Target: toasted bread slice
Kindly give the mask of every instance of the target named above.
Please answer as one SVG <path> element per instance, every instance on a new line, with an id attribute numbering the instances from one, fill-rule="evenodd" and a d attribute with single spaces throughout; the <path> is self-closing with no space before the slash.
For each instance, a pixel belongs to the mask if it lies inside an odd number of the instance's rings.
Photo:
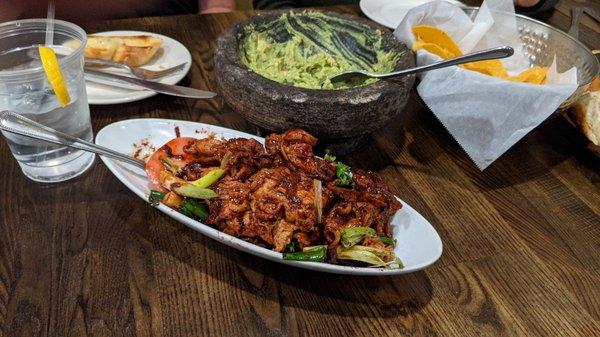
<path id="1" fill-rule="evenodd" d="M 125 64 L 133 67 L 137 67 L 146 64 L 156 53 L 164 41 L 160 39 L 145 35 L 139 36 L 102 36 L 90 35 L 85 49 L 85 55 L 86 57 L 103 59 Z"/>
<path id="2" fill-rule="evenodd" d="M 571 117 L 580 129 L 593 144 L 600 146 L 600 76 L 590 85 L 590 91 L 574 104 L 571 109 Z"/>

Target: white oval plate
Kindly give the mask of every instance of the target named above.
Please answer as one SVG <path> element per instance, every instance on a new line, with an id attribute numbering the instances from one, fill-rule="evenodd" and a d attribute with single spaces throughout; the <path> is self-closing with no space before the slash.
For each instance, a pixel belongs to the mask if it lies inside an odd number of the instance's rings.
<path id="1" fill-rule="evenodd" d="M 185 77 L 191 66 L 192 61 L 191 54 L 183 44 L 169 37 L 162 35 L 148 32 L 138 31 L 108 31 L 94 34 L 104 36 L 115 35 L 120 36 L 143 35 L 149 35 L 163 40 L 163 44 L 155 56 L 143 68 L 151 70 L 161 70 L 184 63 L 186 63 L 184 69 L 178 72 L 162 78 L 156 81 L 165 84 L 175 84 Z M 119 87 L 97 83 L 86 80 L 86 87 L 89 104 L 98 105 L 127 103 L 144 99 L 156 95 L 154 91 L 129 88 L 125 85 L 119 85 Z M 119 69 L 107 69 L 106 72 L 112 72 L 116 74 L 127 74 L 127 72 Z"/>
<path id="2" fill-rule="evenodd" d="M 442 254 L 442 243 L 438 234 L 428 221 L 406 203 L 402 201 L 402 207 L 395 215 L 392 222 L 394 238 L 397 240 L 396 255 L 401 258 L 405 266 L 403 269 L 367 268 L 336 265 L 324 263 L 282 260 L 282 254 L 250 243 L 224 233 L 200 222 L 187 217 L 161 203 L 157 208 L 174 219 L 211 238 L 234 248 L 272 261 L 307 269 L 339 274 L 370 275 L 393 275 L 414 272 L 432 265 Z M 230 138 L 240 137 L 251 138 L 264 142 L 263 138 L 230 129 L 199 123 L 161 119 L 131 119 L 110 124 L 99 131 L 96 137 L 96 144 L 104 146 L 125 154 L 131 154 L 134 150 L 132 145 L 145 139 L 157 149 L 175 136 L 175 127 L 179 127 L 181 136 L 202 138 L 213 132 L 217 137 Z M 102 161 L 117 178 L 142 199 L 146 200 L 150 191 L 145 173 L 142 169 L 112 159 L 101 157 Z"/>
<path id="3" fill-rule="evenodd" d="M 429 2 L 436 1 L 434 0 L 361 0 L 360 5 L 361 11 L 370 19 L 382 25 L 395 30 L 399 24 L 410 9 Z M 443 0 L 454 4 L 463 5 L 461 2 L 454 0 Z"/>

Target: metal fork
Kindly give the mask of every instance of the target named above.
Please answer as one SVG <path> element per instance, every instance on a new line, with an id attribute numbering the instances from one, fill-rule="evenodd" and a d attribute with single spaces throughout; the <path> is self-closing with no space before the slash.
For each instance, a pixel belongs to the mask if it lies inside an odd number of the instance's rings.
<path id="1" fill-rule="evenodd" d="M 0 111 L 0 130 L 27 137 L 73 148 L 94 153 L 131 164 L 145 170 L 146 163 L 139 159 L 87 141 L 65 134 L 49 127 L 45 126 L 13 112 L 5 111 Z"/>
<path id="2" fill-rule="evenodd" d="M 186 66 L 186 62 L 173 67 L 161 70 L 155 71 L 142 68 L 135 67 L 131 67 L 125 64 L 118 63 L 106 60 L 86 57 L 85 62 L 86 66 L 91 66 L 112 67 L 124 69 L 128 71 L 136 77 L 147 80 L 152 80 L 164 77 L 174 73 L 182 70 Z"/>

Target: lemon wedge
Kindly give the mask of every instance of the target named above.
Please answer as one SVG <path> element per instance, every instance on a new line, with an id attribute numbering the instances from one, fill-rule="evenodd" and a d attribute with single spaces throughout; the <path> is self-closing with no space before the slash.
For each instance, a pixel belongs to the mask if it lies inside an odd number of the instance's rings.
<path id="1" fill-rule="evenodd" d="M 47 78 L 53 89 L 59 103 L 63 108 L 70 103 L 70 96 L 62 73 L 60 69 L 56 55 L 53 49 L 45 46 L 39 46 L 39 53 L 43 68 Z"/>

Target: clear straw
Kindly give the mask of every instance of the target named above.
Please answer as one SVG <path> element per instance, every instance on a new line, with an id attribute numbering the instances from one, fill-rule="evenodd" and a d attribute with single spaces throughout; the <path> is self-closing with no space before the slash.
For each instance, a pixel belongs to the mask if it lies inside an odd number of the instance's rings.
<path id="1" fill-rule="evenodd" d="M 45 45 L 49 47 L 52 46 L 53 42 L 54 28 L 55 6 L 54 0 L 49 0 L 47 14 L 47 19 L 48 19 L 46 27 L 45 41 Z"/>

